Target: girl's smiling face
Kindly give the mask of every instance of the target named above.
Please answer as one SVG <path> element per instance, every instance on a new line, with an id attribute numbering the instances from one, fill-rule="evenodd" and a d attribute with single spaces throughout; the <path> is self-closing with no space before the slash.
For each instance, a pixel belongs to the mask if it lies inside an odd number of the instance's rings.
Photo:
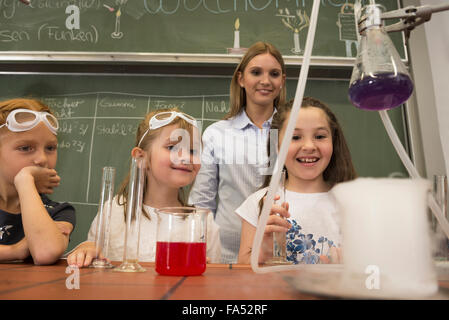
<path id="1" fill-rule="evenodd" d="M 12 184 L 14 183 L 14 178 L 21 169 L 28 166 L 38 166 L 51 169 L 55 168 L 57 160 L 57 137 L 49 130 L 45 124 L 41 122 L 35 127 L 30 130 L 21 132 L 12 132 L 6 129 L 0 135 L 0 180 Z"/>
<path id="2" fill-rule="evenodd" d="M 315 107 L 302 107 L 299 112 L 292 138 L 288 151 L 285 163 L 288 173 L 288 185 L 300 185 L 303 187 L 307 184 L 314 183 L 315 186 L 325 186 L 323 174 L 331 159 L 333 152 L 332 132 L 326 115 L 323 110 Z M 280 131 L 279 137 L 279 141 L 282 141 L 288 121 L 287 117 Z M 316 190 L 313 192 L 319 192 L 323 190 Z"/>
<path id="3" fill-rule="evenodd" d="M 193 182 L 200 168 L 200 137 L 191 138 L 187 130 L 180 129 L 178 125 L 168 125 L 163 127 L 159 135 L 150 146 L 150 161 L 148 174 L 149 181 L 155 181 L 161 184 L 166 185 L 172 188 L 178 188 L 186 186 Z M 193 130 L 194 135 L 199 135 L 198 131 L 197 129 Z M 187 134 L 181 138 L 179 133 Z"/>
<path id="4" fill-rule="evenodd" d="M 264 107 L 272 107 L 274 101 L 279 95 L 282 87 L 285 81 L 285 76 L 282 72 L 282 68 L 278 61 L 269 53 L 264 53 L 256 56 L 249 62 L 244 71 L 239 74 L 239 85 L 245 89 L 246 95 L 246 102 L 247 106 L 254 105 Z"/>

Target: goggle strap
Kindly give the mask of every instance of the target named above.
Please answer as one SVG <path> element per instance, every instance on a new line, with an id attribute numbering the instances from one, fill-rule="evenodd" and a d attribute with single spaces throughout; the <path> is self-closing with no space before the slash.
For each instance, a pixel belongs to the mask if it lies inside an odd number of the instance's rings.
<path id="1" fill-rule="evenodd" d="M 140 146 L 143 140 L 148 133 L 150 129 L 149 127 L 142 136 L 140 140 L 139 141 L 138 145 L 136 146 L 140 148 Z"/>

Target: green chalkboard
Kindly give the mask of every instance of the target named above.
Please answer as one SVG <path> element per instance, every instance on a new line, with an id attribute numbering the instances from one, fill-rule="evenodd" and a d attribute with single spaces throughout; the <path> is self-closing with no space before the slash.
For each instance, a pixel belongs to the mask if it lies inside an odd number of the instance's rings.
<path id="1" fill-rule="evenodd" d="M 174 53 L 218 54 L 241 53 L 237 48 L 246 48 L 255 42 L 261 40 L 271 42 L 285 55 L 294 56 L 303 54 L 313 1 L 309 0 L 117 0 L 113 1 L 93 0 L 74 1 L 62 0 L 31 0 L 29 7 L 16 0 L 0 0 L 0 51 L 98 52 L 119 53 Z M 356 53 L 356 37 L 354 21 L 353 0 L 322 0 L 320 10 L 313 52 L 313 56 L 342 57 L 354 57 Z M 400 54 L 404 58 L 404 48 L 401 33 L 391 34 Z M 398 8 L 398 1 L 384 0 L 375 2 L 384 5 L 388 11 Z M 75 12 L 67 7 L 75 4 L 79 10 L 79 15 L 74 16 Z"/>
<path id="2" fill-rule="evenodd" d="M 71 202 L 76 206 L 78 223 L 71 239 L 70 248 L 85 240 L 92 220 L 96 213 L 100 193 L 102 166 L 115 166 L 117 171 L 116 182 L 117 186 L 125 175 L 129 167 L 130 151 L 133 145 L 137 124 L 149 110 L 171 106 L 176 106 L 201 120 L 204 128 L 223 117 L 229 109 L 229 89 L 230 77 L 164 76 L 139 76 L 123 75 L 119 76 L 41 75 L 29 75 L 3 75 L 0 79 L 0 97 L 4 99 L 21 96 L 40 98 L 51 107 L 60 119 L 59 148 L 57 169 L 62 179 L 61 185 L 52 196 L 54 200 Z M 359 110 L 350 105 L 347 98 L 348 80 L 308 80 L 305 94 L 319 98 L 328 103 L 341 122 L 359 175 L 376 177 L 393 175 L 407 176 L 406 171 L 391 144 L 380 120 L 378 113 Z M 402 111 L 399 107 L 389 113 L 401 139 L 405 140 Z M 287 89 L 290 97 L 294 96 L 298 79 L 287 79 Z"/>

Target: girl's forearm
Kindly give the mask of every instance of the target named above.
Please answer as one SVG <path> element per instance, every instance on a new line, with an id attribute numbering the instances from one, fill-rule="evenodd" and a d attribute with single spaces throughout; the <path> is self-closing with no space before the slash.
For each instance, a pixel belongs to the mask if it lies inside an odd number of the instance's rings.
<path id="1" fill-rule="evenodd" d="M 50 264 L 56 261 L 62 255 L 66 248 L 68 243 L 67 237 L 65 237 L 49 215 L 43 204 L 39 194 L 34 185 L 34 179 L 31 178 L 27 183 L 22 183 L 18 186 L 16 186 L 19 196 L 22 216 L 22 220 L 25 236 L 27 240 L 29 249 L 35 263 L 38 264 Z"/>
<path id="2" fill-rule="evenodd" d="M 0 261 L 22 260 L 29 256 L 30 252 L 29 252 L 26 239 L 25 238 L 23 239 L 17 243 L 12 245 L 0 245 Z"/>

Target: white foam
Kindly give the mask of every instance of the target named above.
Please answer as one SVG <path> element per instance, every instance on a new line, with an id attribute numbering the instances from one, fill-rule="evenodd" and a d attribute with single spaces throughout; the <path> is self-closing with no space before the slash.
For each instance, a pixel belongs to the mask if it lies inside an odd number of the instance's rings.
<path id="1" fill-rule="evenodd" d="M 430 190 L 430 182 L 422 179 L 359 178 L 353 181 L 339 184 L 332 189 L 342 216 L 343 248 L 342 247 L 344 267 L 343 276 L 344 285 L 359 290 L 370 291 L 374 296 L 407 297 L 422 296 L 434 294 L 438 288 L 435 269 L 433 265 L 428 221 L 426 216 L 428 191 Z M 379 288 L 368 288 L 366 281 L 371 273 L 366 273 L 368 265 L 378 267 L 380 277 Z"/>

